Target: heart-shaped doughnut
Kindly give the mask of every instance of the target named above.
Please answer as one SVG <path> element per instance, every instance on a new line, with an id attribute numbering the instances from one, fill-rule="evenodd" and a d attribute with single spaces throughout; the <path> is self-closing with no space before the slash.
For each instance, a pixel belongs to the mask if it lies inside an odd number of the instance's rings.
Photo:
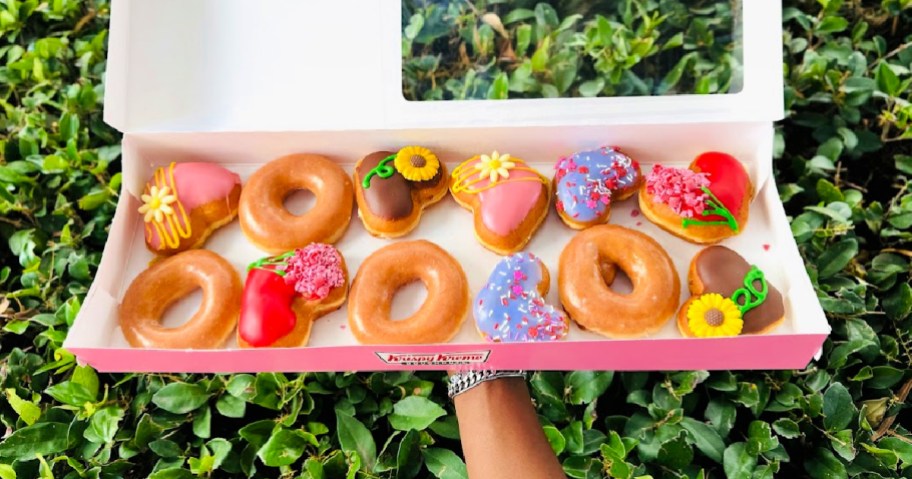
<path id="1" fill-rule="evenodd" d="M 735 336 L 741 334 L 764 334 L 774 329 L 784 321 L 784 306 L 782 294 L 767 281 L 762 271 L 749 263 L 735 251 L 723 246 L 716 245 L 702 249 L 691 261 L 688 277 L 688 286 L 692 296 L 683 305 L 678 312 L 677 323 L 682 334 L 689 337 L 704 337 Z"/>
<path id="2" fill-rule="evenodd" d="M 621 201 L 633 195 L 642 184 L 643 180 L 639 164 L 614 147 L 603 147 L 595 150 L 583 151 L 560 159 L 555 167 L 556 171 L 554 182 L 556 196 L 555 205 L 557 212 L 566 225 L 574 229 L 582 229 L 607 222 L 610 216 L 610 206 L 613 201 Z"/>
<path id="3" fill-rule="evenodd" d="M 646 176 L 645 187 L 640 189 L 639 200 L 641 210 L 648 219 L 674 235 L 695 243 L 711 244 L 741 233 L 747 224 L 750 204 L 753 197 L 754 189 L 749 176 L 741 163 L 730 155 L 718 152 L 708 152 L 700 155 L 685 169 L 655 165 Z"/>
<path id="4" fill-rule="evenodd" d="M 544 298 L 550 287 L 550 277 L 547 268 L 539 258 L 530 253 L 522 252 L 501 259 L 491 274 L 487 282 L 475 298 L 473 309 L 477 329 L 485 340 L 491 342 L 514 342 L 551 341 L 563 339 L 568 332 L 569 320 L 562 311 L 547 303 Z"/>
<path id="5" fill-rule="evenodd" d="M 356 164 L 354 172 L 354 182 L 359 216 L 368 232 L 375 236 L 389 238 L 402 237 L 418 226 L 423 209 L 441 200 L 446 194 L 448 186 L 446 166 L 429 149 L 418 146 L 408 146 L 395 153 L 387 151 L 380 151 L 369 154 Z"/>
<path id="6" fill-rule="evenodd" d="M 260 259 L 249 266 L 242 299 L 237 335 L 238 344 L 242 347 L 295 347 L 306 346 L 314 320 L 339 308 L 347 298 L 348 288 L 348 275 L 344 259 L 339 251 L 329 244 L 313 243 L 305 247 L 277 256 Z"/>
<path id="7" fill-rule="evenodd" d="M 212 232 L 233 220 L 238 211 L 241 188 L 240 176 L 216 164 L 199 162 L 179 163 L 172 162 L 169 166 L 156 169 L 151 180 L 147 183 L 141 196 L 143 203 L 138 210 L 144 221 L 145 241 L 148 249 L 157 254 L 166 255 L 201 247 Z"/>
<path id="8" fill-rule="evenodd" d="M 462 163 L 454 169 L 449 188 L 456 202 L 473 212 L 475 233 L 485 247 L 501 255 L 507 255 L 520 250 L 527 244 L 546 216 L 550 197 L 550 181 L 519 158 L 495 151 L 490 155 L 477 155 Z"/>

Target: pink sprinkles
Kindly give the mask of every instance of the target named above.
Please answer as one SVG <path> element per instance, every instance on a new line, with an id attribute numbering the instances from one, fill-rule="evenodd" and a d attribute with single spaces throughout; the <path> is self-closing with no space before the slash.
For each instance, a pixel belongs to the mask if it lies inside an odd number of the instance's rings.
<path id="1" fill-rule="evenodd" d="M 286 283 L 294 285 L 295 291 L 311 300 L 317 300 L 326 298 L 332 289 L 343 286 L 345 282 L 345 275 L 341 267 L 341 258 L 337 250 L 331 245 L 320 243 L 314 243 L 304 248 L 296 249 L 293 255 L 286 260 L 285 274 L 284 278 Z"/>
<path id="2" fill-rule="evenodd" d="M 708 187 L 710 183 L 706 173 L 697 173 L 689 169 L 666 167 L 656 164 L 646 178 L 646 184 L 647 192 L 655 198 L 655 200 L 668 206 L 677 214 L 685 218 L 690 218 L 701 215 L 706 207 L 707 195 L 702 191 L 702 187 Z"/>

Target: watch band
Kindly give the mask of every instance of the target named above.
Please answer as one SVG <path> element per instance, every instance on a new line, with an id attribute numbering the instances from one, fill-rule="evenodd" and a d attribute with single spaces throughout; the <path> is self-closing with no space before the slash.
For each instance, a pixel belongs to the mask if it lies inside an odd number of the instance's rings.
<path id="1" fill-rule="evenodd" d="M 475 387 L 484 382 L 500 378 L 518 377 L 522 378 L 526 377 L 525 372 L 518 370 L 503 371 L 485 370 L 468 370 L 453 374 L 449 377 L 448 384 L 448 394 L 451 399 Z"/>

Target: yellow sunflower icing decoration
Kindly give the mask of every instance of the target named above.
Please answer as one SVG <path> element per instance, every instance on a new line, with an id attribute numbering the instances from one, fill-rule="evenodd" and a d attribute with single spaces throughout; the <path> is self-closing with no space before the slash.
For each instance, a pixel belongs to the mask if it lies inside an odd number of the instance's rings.
<path id="1" fill-rule="evenodd" d="M 495 151 L 490 155 L 479 155 L 467 160 L 455 168 L 451 175 L 455 181 L 452 187 L 453 193 L 464 192 L 471 194 L 476 194 L 501 184 L 522 181 L 534 181 L 547 185 L 548 181 L 536 170 L 530 167 L 521 159 Z M 510 171 L 528 171 L 536 174 L 510 178 Z M 488 182 L 480 186 L 475 186 L 483 182 Z"/>
<path id="2" fill-rule="evenodd" d="M 145 193 L 141 197 L 143 203 L 138 210 L 144 217 L 146 238 L 152 238 L 153 230 L 157 233 L 159 240 L 158 250 L 166 247 L 177 248 L 181 239 L 189 238 L 192 232 L 190 219 L 179 199 L 177 187 L 174 178 L 174 171 L 175 163 L 171 162 L 166 172 L 164 167 L 156 169 L 152 182 L 146 185 Z"/>
<path id="3" fill-rule="evenodd" d="M 408 180 L 413 181 L 425 181 L 433 179 L 437 173 L 440 165 L 438 159 L 434 153 L 428 149 L 420 146 L 407 146 L 399 150 L 395 157 L 394 164 L 397 171 Z"/>
<path id="4" fill-rule="evenodd" d="M 741 332 L 743 325 L 742 314 L 738 305 L 733 301 L 717 293 L 708 293 L 700 296 L 691 303 L 686 314 L 690 331 L 697 337 L 712 337 L 737 336 Z"/>

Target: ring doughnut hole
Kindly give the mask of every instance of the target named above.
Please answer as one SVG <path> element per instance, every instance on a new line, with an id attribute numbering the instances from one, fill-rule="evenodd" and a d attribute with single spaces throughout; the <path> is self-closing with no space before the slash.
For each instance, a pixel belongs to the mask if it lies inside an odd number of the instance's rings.
<path id="1" fill-rule="evenodd" d="M 161 317 L 160 325 L 164 328 L 169 329 L 176 328 L 184 324 L 199 311 L 203 300 L 203 290 L 199 287 L 195 287 L 191 292 L 168 305 Z"/>
<path id="2" fill-rule="evenodd" d="M 398 288 L 394 294 L 391 302 L 389 319 L 394 322 L 407 319 L 416 314 L 425 302 L 427 298 L 428 292 L 427 287 L 423 281 L 416 279 Z"/>
<path id="3" fill-rule="evenodd" d="M 603 256 L 599 255 L 599 267 L 602 279 L 607 287 L 617 294 L 624 295 L 628 295 L 633 292 L 634 287 L 630 278 L 624 270 Z"/>
<path id="4" fill-rule="evenodd" d="M 290 214 L 294 216 L 302 216 L 312 209 L 316 203 L 316 196 L 309 189 L 300 188 L 290 190 L 285 196 L 283 203 L 284 209 Z"/>

